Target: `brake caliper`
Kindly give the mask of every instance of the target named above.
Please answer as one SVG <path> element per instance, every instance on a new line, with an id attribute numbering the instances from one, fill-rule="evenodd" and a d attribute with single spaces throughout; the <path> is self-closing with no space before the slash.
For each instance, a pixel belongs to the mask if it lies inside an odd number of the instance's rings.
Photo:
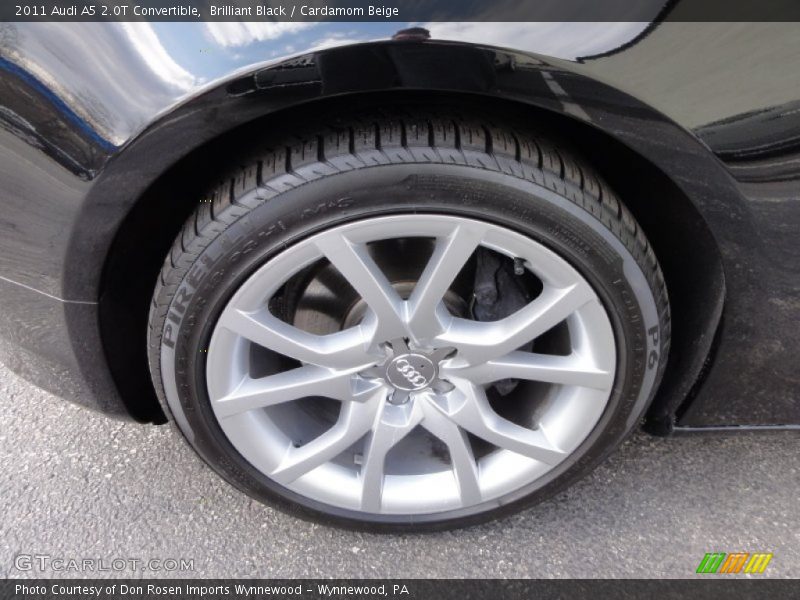
<path id="1" fill-rule="evenodd" d="M 476 261 L 473 302 L 471 306 L 472 317 L 479 321 L 497 321 L 514 313 L 528 304 L 532 298 L 521 277 L 525 271 L 522 259 L 512 259 L 480 246 L 476 252 Z M 517 379 L 505 379 L 494 382 L 493 386 L 503 397 L 512 392 L 518 384 Z M 532 349 L 533 341 L 520 349 L 528 351 Z"/>

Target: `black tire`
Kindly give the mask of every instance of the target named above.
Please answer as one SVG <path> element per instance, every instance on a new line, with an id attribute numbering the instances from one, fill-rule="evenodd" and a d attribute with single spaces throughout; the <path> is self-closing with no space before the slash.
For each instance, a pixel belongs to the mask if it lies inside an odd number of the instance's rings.
<path id="1" fill-rule="evenodd" d="M 225 479 L 249 495 L 297 515 L 329 523 L 375 529 L 426 529 L 460 526 L 511 513 L 546 498 L 587 473 L 638 425 L 658 385 L 668 358 L 670 323 L 667 291 L 656 257 L 636 221 L 592 168 L 557 145 L 521 127 L 482 117 L 380 115 L 370 118 L 344 119 L 309 129 L 310 134 L 275 140 L 271 150 L 247 156 L 199 205 L 175 241 L 156 286 L 150 314 L 149 351 L 151 375 L 164 408 L 202 458 Z M 274 254 L 296 241 L 335 224 L 381 215 L 406 212 L 452 214 L 494 222 L 533 238 L 569 261 L 592 285 L 608 311 L 617 342 L 618 358 L 615 385 L 606 409 L 593 431 L 570 457 L 520 493 L 470 514 L 456 511 L 425 516 L 369 515 L 323 505 L 281 487 L 248 463 L 226 439 L 211 410 L 204 379 L 205 349 L 217 316 L 238 285 Z"/>

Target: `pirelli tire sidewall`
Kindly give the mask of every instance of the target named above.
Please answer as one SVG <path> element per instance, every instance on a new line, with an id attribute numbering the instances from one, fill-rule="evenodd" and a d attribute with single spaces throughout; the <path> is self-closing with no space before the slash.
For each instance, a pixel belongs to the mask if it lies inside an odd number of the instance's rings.
<path id="1" fill-rule="evenodd" d="M 504 173 L 466 166 L 434 164 L 395 164 L 354 170 L 325 177 L 265 199 L 257 189 L 240 198 L 241 214 L 218 235 L 210 235 L 155 323 L 157 339 L 151 346 L 151 365 L 159 392 L 174 420 L 193 447 L 219 474 L 245 492 L 287 510 L 328 523 L 334 518 L 342 525 L 408 529 L 408 525 L 452 527 L 486 519 L 484 513 L 495 508 L 494 517 L 549 496 L 591 470 L 639 422 L 657 386 L 666 360 L 661 343 L 659 311 L 645 272 L 623 242 L 593 214 L 545 186 Z M 508 497 L 466 509 L 424 516 L 367 515 L 318 503 L 287 490 L 256 470 L 234 449 L 221 430 L 211 409 L 205 383 L 205 353 L 219 313 L 242 282 L 265 262 L 294 243 L 324 229 L 355 220 L 400 213 L 452 214 L 502 225 L 537 240 L 568 260 L 594 287 L 610 316 L 618 350 L 616 379 L 608 406 L 594 430 L 572 455 L 541 478 Z"/>

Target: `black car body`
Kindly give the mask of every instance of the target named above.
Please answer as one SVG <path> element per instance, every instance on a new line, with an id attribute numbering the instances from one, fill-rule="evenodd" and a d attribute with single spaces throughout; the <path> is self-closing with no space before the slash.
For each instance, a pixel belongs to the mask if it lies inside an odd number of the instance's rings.
<path id="1" fill-rule="evenodd" d="M 0 23 L 0 306 L 3 361 L 37 385 L 67 399 L 117 417 L 162 424 L 165 418 L 148 375 L 146 340 L 147 316 L 160 265 L 182 223 L 195 207 L 201 187 L 212 182 L 214 157 L 234 149 L 254 121 L 269 129 L 342 107 L 368 108 L 421 100 L 444 106 L 473 106 L 533 120 L 544 119 L 581 147 L 641 224 L 662 266 L 672 306 L 672 346 L 663 382 L 647 413 L 645 427 L 662 435 L 677 430 L 800 426 L 797 367 L 800 299 L 800 36 L 792 23 L 433 23 L 401 32 L 399 23 L 258 24 L 250 28 L 237 23 Z M 187 174 L 208 174 L 187 184 Z"/>
<path id="2" fill-rule="evenodd" d="M 143 318 L 136 293 L 156 276 L 150 257 L 163 254 L 174 232 L 166 225 L 144 222 L 151 199 L 220 136 L 255 118 L 279 118 L 346 97 L 372 102 L 384 94 L 433 92 L 452 102 L 467 99 L 525 110 L 554 112 L 576 130 L 586 130 L 604 160 L 623 155 L 641 175 L 652 205 L 635 207 L 659 252 L 673 296 L 675 357 L 648 419 L 658 429 L 800 424 L 796 372 L 798 305 L 798 157 L 800 86 L 793 75 L 800 48 L 794 24 L 691 23 L 596 25 L 614 34 L 601 42 L 586 43 L 585 25 L 548 23 L 527 27 L 528 39 L 512 34 L 527 25 L 467 24 L 426 41 L 360 41 L 395 34 L 397 26 L 327 24 L 325 33 L 337 46 L 258 64 L 250 56 L 280 55 L 286 45 L 302 51 L 294 32 L 264 42 L 239 31 L 247 56 L 224 56 L 226 65 L 200 65 L 200 56 L 226 50 L 224 36 L 215 48 L 194 24 L 158 24 L 160 35 L 195 51 L 194 63 L 184 70 L 161 45 L 157 59 L 137 53 L 141 38 L 158 35 L 151 24 L 139 24 L 147 33 L 133 34 L 122 24 L 2 24 L 2 244 L 0 276 L 5 362 L 39 385 L 69 399 L 117 416 L 159 421 L 162 417 L 146 381 L 146 368 L 135 327 Z M 165 60 L 177 73 L 154 73 L 152 61 Z M 320 42 L 303 31 L 302 44 Z M 516 39 L 522 50 L 497 49 L 497 45 L 513 46 Z"/>

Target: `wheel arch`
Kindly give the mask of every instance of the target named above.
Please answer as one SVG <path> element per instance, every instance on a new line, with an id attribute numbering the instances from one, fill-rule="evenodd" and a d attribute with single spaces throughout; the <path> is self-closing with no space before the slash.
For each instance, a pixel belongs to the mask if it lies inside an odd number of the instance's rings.
<path id="1" fill-rule="evenodd" d="M 438 104 L 450 108 L 513 116 L 559 137 L 595 165 L 640 222 L 663 267 L 673 309 L 673 348 L 661 388 L 647 415 L 652 431 L 670 432 L 677 407 L 688 398 L 708 357 L 721 314 L 724 297 L 724 273 L 718 244 L 706 214 L 720 204 L 735 211 L 741 203 L 725 169 L 698 140 L 656 111 L 632 97 L 580 73 L 538 57 L 461 44 L 435 43 L 404 45 L 415 52 L 398 52 L 396 43 L 374 43 L 335 49 L 294 59 L 225 80 L 164 115 L 133 140 L 100 173 L 83 209 L 89 218 L 82 218 L 70 245 L 65 282 L 94 287 L 99 301 L 100 332 L 105 357 L 128 410 L 138 421 L 164 421 L 149 378 L 144 340 L 150 297 L 164 256 L 207 185 L 214 184 L 213 173 L 221 155 L 230 158 L 243 143 L 256 143 L 255 133 L 272 132 L 311 118 L 385 104 Z M 100 217 L 115 222 L 115 235 L 100 240 L 91 230 L 91 223 Z M 432 54 L 436 67 L 415 80 L 406 75 Z M 444 68 L 455 60 L 473 67 L 449 75 Z M 568 99 L 548 85 L 544 73 L 557 80 Z M 349 72 L 371 74 L 359 79 Z"/>

